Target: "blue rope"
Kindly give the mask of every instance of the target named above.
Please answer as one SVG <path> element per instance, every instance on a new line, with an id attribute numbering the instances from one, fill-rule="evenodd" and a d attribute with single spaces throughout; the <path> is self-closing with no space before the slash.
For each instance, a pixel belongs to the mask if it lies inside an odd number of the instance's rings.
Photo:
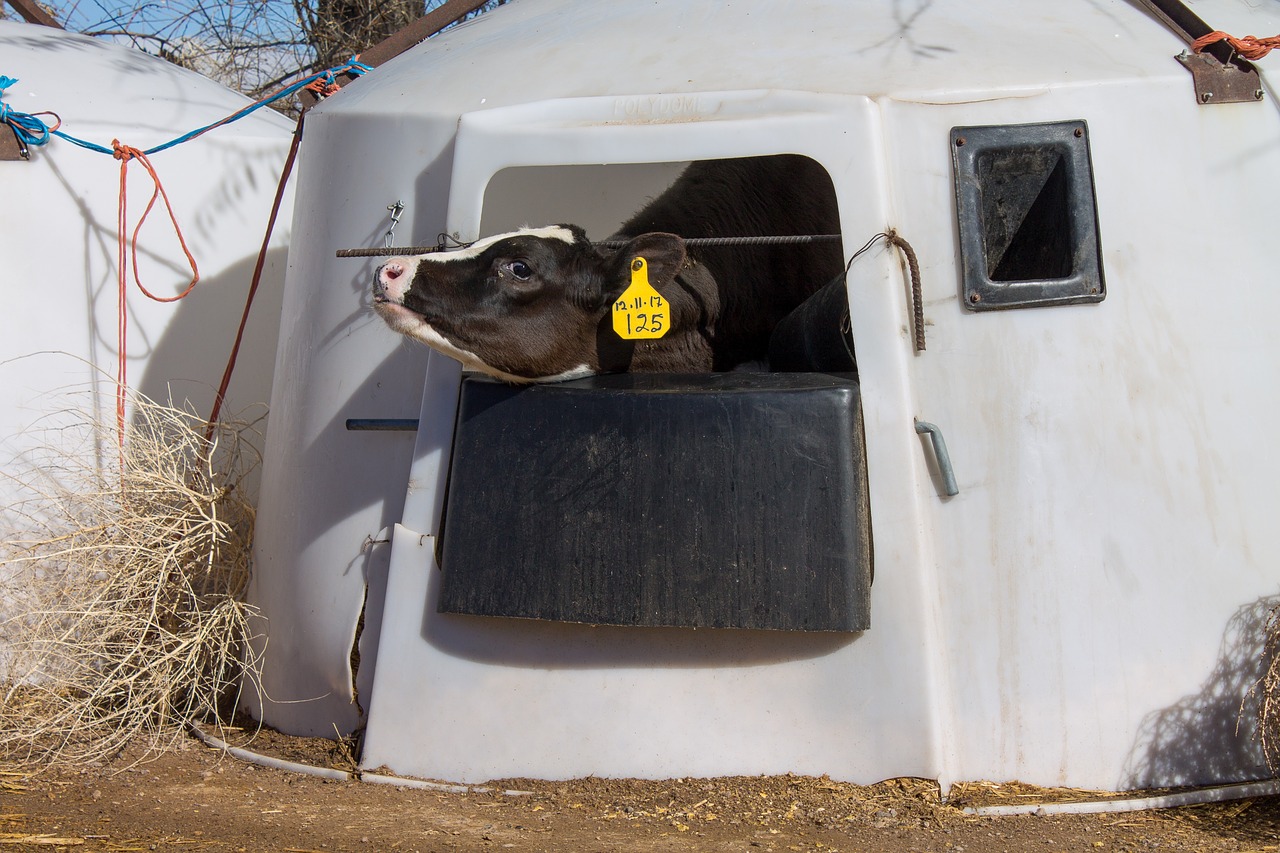
<path id="1" fill-rule="evenodd" d="M 31 115 L 14 110 L 0 99 L 0 122 L 10 125 L 24 145 L 29 146 L 43 145 L 48 141 L 50 133 L 49 128 L 39 119 Z M 19 80 L 5 76 L 0 76 L 0 92 L 14 85 Z"/>
<path id="2" fill-rule="evenodd" d="M 273 95 L 252 104 L 220 120 L 196 129 L 144 151 L 144 155 L 151 155 L 195 138 L 217 127 L 234 122 L 274 102 L 291 96 L 317 81 L 321 81 L 327 85 L 333 84 L 338 74 L 363 75 L 373 68 L 352 58 L 343 65 L 334 67 L 295 82 Z M 80 147 L 114 156 L 114 149 L 81 139 L 59 130 L 52 130 L 35 116 L 12 109 L 7 103 L 0 99 L 0 123 L 8 123 L 27 145 L 43 145 L 49 141 L 50 136 L 56 136 Z M 0 76 L 0 93 L 18 81 L 14 78 Z"/>

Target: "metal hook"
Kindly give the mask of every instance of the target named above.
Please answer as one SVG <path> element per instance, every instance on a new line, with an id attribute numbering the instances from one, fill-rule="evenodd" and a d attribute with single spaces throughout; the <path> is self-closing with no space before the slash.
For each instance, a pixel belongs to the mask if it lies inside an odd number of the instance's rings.
<path id="1" fill-rule="evenodd" d="M 398 200 L 386 208 L 391 212 L 390 226 L 384 235 L 384 248 L 390 248 L 393 243 L 393 233 L 400 220 L 401 215 L 406 205 L 400 200 Z"/>

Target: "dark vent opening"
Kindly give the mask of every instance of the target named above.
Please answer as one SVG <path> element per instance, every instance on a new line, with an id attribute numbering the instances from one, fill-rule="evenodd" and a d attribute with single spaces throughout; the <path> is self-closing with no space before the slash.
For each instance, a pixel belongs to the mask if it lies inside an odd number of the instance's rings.
<path id="1" fill-rule="evenodd" d="M 995 281 L 1066 279 L 1072 272 L 1070 188 L 1062 152 L 1052 148 L 987 151 L 978 158 L 978 175 L 981 187 L 984 249 L 989 279 Z"/>

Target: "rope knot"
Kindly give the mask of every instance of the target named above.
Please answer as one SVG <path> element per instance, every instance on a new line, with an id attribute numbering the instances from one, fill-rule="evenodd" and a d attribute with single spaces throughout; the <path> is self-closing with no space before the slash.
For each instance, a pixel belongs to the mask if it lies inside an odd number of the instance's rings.
<path id="1" fill-rule="evenodd" d="M 312 92 L 321 97 L 328 97 L 340 90 L 340 86 L 333 80 L 332 72 L 326 72 L 322 77 L 311 82 L 304 87 L 307 90 Z"/>
<path id="2" fill-rule="evenodd" d="M 114 159 L 124 162 L 129 161 L 143 155 L 142 151 L 134 147 L 125 145 L 117 139 L 112 139 L 112 152 Z"/>
<path id="3" fill-rule="evenodd" d="M 354 77 L 358 77 L 372 70 L 372 67 L 359 61 L 359 55 L 355 55 L 342 65 L 333 67 L 319 73 L 307 84 L 303 88 L 322 98 L 331 96 L 340 90 L 341 85 L 337 80 L 337 75 L 344 74 Z"/>

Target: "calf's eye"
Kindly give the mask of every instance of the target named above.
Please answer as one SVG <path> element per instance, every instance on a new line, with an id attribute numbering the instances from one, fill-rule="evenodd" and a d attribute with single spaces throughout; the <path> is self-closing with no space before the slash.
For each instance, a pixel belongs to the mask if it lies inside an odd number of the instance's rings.
<path id="1" fill-rule="evenodd" d="M 530 279 L 533 273 L 532 269 L 528 263 L 522 260 L 515 260 L 508 263 L 506 267 L 517 280 L 526 281 Z"/>

